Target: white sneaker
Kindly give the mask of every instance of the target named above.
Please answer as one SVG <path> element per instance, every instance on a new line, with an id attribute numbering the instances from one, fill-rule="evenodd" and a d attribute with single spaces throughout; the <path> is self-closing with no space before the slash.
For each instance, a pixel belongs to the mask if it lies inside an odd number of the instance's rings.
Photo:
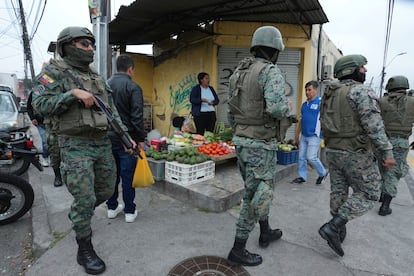
<path id="1" fill-rule="evenodd" d="M 39 160 L 42 166 L 45 167 L 49 167 L 50 164 L 49 163 L 48 158 L 44 158 L 41 156 L 39 156 Z"/>
<path id="2" fill-rule="evenodd" d="M 119 203 L 118 204 L 118 205 L 116 209 L 115 210 L 109 209 L 107 211 L 107 216 L 109 219 L 113 219 L 114 218 L 120 213 L 124 210 L 124 208 L 123 204 Z"/>
<path id="3" fill-rule="evenodd" d="M 136 211 L 132 214 L 130 213 L 126 213 L 125 216 L 125 222 L 130 223 L 134 222 L 138 214 L 137 210 L 134 210 Z"/>

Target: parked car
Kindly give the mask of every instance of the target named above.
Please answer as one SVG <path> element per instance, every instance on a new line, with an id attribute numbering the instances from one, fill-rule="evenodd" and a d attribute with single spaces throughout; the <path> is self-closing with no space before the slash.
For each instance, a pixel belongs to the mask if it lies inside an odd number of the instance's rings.
<path id="1" fill-rule="evenodd" d="M 27 115 L 27 106 L 20 106 L 20 99 L 15 96 L 14 94 L 7 90 L 0 90 L 0 129 L 4 129 L 11 130 L 25 127 L 30 124 L 30 120 Z"/>

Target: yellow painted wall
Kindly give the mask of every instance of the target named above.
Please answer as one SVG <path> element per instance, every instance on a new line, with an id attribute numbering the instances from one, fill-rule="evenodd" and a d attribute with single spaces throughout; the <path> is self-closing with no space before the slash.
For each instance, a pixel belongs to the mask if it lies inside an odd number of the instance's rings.
<path id="1" fill-rule="evenodd" d="M 315 78 L 315 70 L 314 61 L 316 52 L 312 46 L 312 40 L 308 39 L 305 33 L 300 26 L 283 24 L 264 23 L 244 22 L 215 22 L 215 31 L 221 35 L 215 37 L 215 44 L 222 46 L 233 47 L 250 47 L 251 39 L 252 35 L 256 29 L 262 26 L 274 26 L 278 28 L 282 35 L 285 48 L 298 49 L 302 51 L 301 67 L 299 72 L 299 86 L 297 106 L 298 115 L 300 115 L 300 108 L 302 103 L 305 99 L 305 93 L 304 86 L 306 82 Z M 311 26 L 304 26 L 307 32 L 311 33 Z"/>
<path id="2" fill-rule="evenodd" d="M 143 54 L 126 53 L 134 60 L 134 64 L 135 68 L 134 73 L 132 80 L 138 84 L 142 88 L 143 92 L 144 101 L 152 103 L 153 95 L 153 77 L 154 75 L 153 60 L 152 56 L 143 55 Z"/>
<path id="3" fill-rule="evenodd" d="M 161 42 L 154 45 L 156 55 L 168 52 L 168 50 L 176 49 L 169 58 L 154 66 L 152 58 L 144 55 L 133 55 L 136 66 L 134 81 L 140 84 L 144 91 L 144 98 L 153 105 L 153 122 L 154 128 L 159 130 L 163 136 L 171 136 L 173 129 L 171 125 L 171 120 L 174 115 L 186 116 L 190 111 L 191 106 L 189 99 L 191 88 L 198 83 L 196 75 L 200 72 L 207 72 L 210 76 L 212 86 L 216 88 L 218 83 L 218 64 L 217 55 L 219 46 L 234 47 L 250 47 L 251 36 L 258 27 L 266 25 L 273 25 L 281 31 L 286 48 L 294 48 L 302 51 L 299 86 L 297 106 L 296 110 L 300 111 L 301 104 L 305 99 L 304 86 L 306 82 L 315 78 L 315 67 L 316 51 L 315 38 L 309 40 L 301 27 L 295 25 L 239 22 L 215 22 L 212 30 L 219 35 L 202 38 L 196 37 L 195 41 L 187 40 L 187 42 L 170 40 Z M 310 26 L 303 26 L 310 33 L 314 33 Z"/>
<path id="4" fill-rule="evenodd" d="M 177 55 L 162 63 L 154 68 L 154 95 L 153 100 L 154 128 L 158 129 L 163 136 L 171 136 L 173 129 L 171 122 L 172 118 L 176 115 L 184 116 L 188 115 L 191 109 L 189 98 L 192 87 L 198 84 L 197 74 L 201 72 L 205 72 L 209 74 L 212 80 L 210 84 L 214 85 L 214 80 L 217 74 L 216 55 L 214 55 L 214 48 L 211 40 L 204 40 L 199 43 L 188 46 L 180 51 Z"/>

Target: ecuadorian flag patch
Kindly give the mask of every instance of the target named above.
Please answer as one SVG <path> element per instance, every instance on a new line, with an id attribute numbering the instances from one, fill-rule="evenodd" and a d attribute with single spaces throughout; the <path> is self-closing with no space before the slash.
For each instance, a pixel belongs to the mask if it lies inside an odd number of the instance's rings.
<path id="1" fill-rule="evenodd" d="M 45 74 L 44 74 L 37 79 L 45 85 L 48 86 L 52 84 L 53 82 L 54 84 L 54 80 L 52 78 Z"/>

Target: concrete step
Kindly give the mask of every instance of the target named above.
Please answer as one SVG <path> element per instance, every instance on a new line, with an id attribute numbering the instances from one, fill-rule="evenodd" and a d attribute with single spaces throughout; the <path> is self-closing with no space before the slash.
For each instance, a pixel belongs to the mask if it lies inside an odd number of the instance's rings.
<path id="1" fill-rule="evenodd" d="M 215 177 L 211 179 L 186 186 L 168 182 L 164 180 L 158 181 L 153 185 L 153 188 L 163 193 L 176 199 L 192 205 L 202 210 L 212 212 L 223 212 L 239 204 L 242 198 L 244 189 L 244 184 L 235 159 L 215 166 Z M 291 164 L 289 165 L 277 165 L 276 168 L 277 172 L 276 177 L 276 182 L 277 182 L 286 177 L 292 176 L 297 173 L 297 164 Z"/>

